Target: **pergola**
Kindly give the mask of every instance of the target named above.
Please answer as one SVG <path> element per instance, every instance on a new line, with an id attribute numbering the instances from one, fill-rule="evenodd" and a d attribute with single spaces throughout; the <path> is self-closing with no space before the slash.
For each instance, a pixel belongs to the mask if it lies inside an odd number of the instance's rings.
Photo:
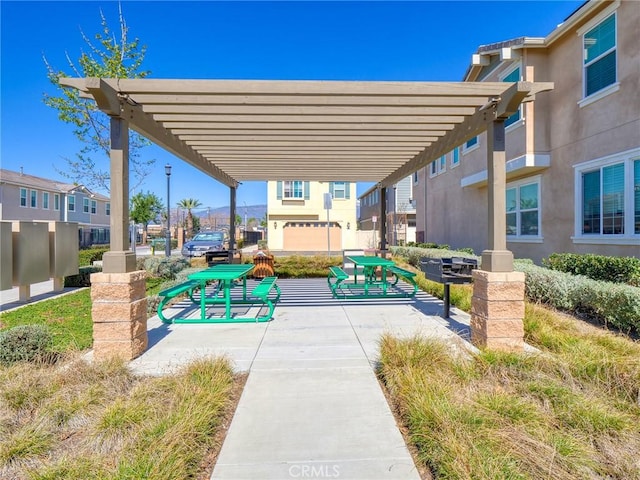
<path id="1" fill-rule="evenodd" d="M 381 191 L 380 234 L 382 251 L 386 250 L 385 189 L 408 176 L 482 132 L 487 131 L 488 204 L 489 248 L 482 253 L 481 270 L 475 270 L 471 322 L 472 341 L 480 346 L 521 350 L 523 345 L 524 274 L 513 271 L 513 255 L 506 249 L 506 166 L 504 121 L 524 102 L 533 100 L 537 93 L 554 88 L 552 83 L 515 82 L 445 83 L 388 82 L 201 80 L 62 78 L 60 84 L 80 90 L 81 95 L 95 100 L 99 109 L 111 117 L 111 250 L 103 256 L 103 274 L 92 274 L 94 356 L 120 355 L 132 359 L 144 351 L 147 345 L 144 272 L 136 272 L 135 254 L 129 251 L 128 224 L 129 187 L 128 132 L 130 128 L 230 188 L 231 226 L 230 245 L 234 245 L 236 189 L 245 180 L 373 181 Z"/>
<path id="2" fill-rule="evenodd" d="M 233 223 L 236 190 L 241 182 L 255 180 L 375 181 L 382 191 L 485 130 L 489 130 L 488 152 L 490 232 L 489 250 L 506 250 L 504 215 L 504 145 L 504 120 L 517 110 L 521 102 L 532 100 L 537 93 L 553 88 L 552 84 L 523 82 L 481 82 L 475 83 L 212 80 L 62 78 L 60 84 L 80 89 L 82 95 L 94 99 L 101 110 L 111 117 L 112 140 L 111 159 L 112 252 L 127 251 L 128 199 L 128 127 L 230 188 L 231 219 Z M 381 222 L 381 237 L 384 243 L 385 224 Z M 127 271 L 119 261 L 115 271 Z"/>

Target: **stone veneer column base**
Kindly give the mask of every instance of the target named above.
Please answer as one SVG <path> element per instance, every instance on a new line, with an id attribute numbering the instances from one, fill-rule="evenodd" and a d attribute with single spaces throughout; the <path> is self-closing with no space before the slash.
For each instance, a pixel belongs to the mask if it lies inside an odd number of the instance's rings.
<path id="1" fill-rule="evenodd" d="M 147 326 L 147 303 L 145 287 L 146 271 L 135 271 L 126 273 L 95 273 L 91 275 L 91 287 L 94 359 L 104 359 L 114 357 L 119 357 L 125 360 L 134 359 L 145 351 L 148 345 Z"/>
<path id="2" fill-rule="evenodd" d="M 490 272 L 482 270 L 473 270 L 473 281 L 474 279 L 470 327 L 472 344 L 480 348 L 488 348 L 506 351 L 524 351 L 524 332 L 523 321 L 525 309 L 524 300 L 525 276 L 523 272 Z"/>

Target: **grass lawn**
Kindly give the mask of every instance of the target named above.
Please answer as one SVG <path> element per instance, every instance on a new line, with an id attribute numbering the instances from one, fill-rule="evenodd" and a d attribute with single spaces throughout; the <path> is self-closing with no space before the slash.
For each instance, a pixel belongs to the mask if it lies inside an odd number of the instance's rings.
<path id="1" fill-rule="evenodd" d="M 25 306 L 8 312 L 3 312 L 0 316 L 0 328 L 3 329 L 26 324 L 42 324 L 48 327 L 53 337 L 53 351 L 58 352 L 79 351 L 89 349 L 92 344 L 91 302 L 89 289 L 84 289 L 70 294 Z"/>

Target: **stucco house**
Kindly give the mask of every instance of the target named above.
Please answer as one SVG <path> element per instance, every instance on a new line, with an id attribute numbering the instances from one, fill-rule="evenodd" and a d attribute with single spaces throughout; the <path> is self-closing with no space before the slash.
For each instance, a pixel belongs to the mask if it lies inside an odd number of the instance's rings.
<path id="1" fill-rule="evenodd" d="M 640 257 L 640 49 L 637 42 L 640 29 L 640 7 L 633 1 L 587 1 L 545 38 L 524 37 L 479 47 L 464 77 L 464 82 L 552 81 L 555 89 L 533 102 L 524 104 L 506 122 L 507 185 L 506 192 L 508 249 L 517 257 L 530 258 L 537 262 L 555 252 L 591 253 Z M 478 253 L 486 248 L 487 162 L 487 140 L 484 132 L 418 171 L 415 192 L 418 238 L 425 241 L 450 244 L 455 247 L 471 247 Z"/>
<path id="2" fill-rule="evenodd" d="M 386 237 L 391 245 L 398 245 L 416 241 L 416 211 L 414 199 L 414 186 L 417 180 L 417 176 L 411 175 L 398 182 L 392 187 L 386 188 Z M 381 197 L 376 184 L 360 196 L 359 226 L 362 231 L 374 231 L 378 228 L 381 209 Z"/>
<path id="3" fill-rule="evenodd" d="M 329 249 L 334 252 L 357 247 L 356 234 L 356 184 L 351 182 L 321 182 L 293 180 L 289 181 L 269 181 L 267 187 L 268 246 L 270 250 L 279 251 L 325 252 Z M 325 201 L 328 195 L 331 199 L 331 208 L 328 212 L 329 229 L 327 229 L 327 212 Z"/>
<path id="4" fill-rule="evenodd" d="M 110 240 L 110 201 L 108 197 L 91 191 L 84 186 L 60 182 L 20 172 L 0 169 L 0 221 L 54 221 L 75 222 L 79 224 L 78 239 L 81 247 L 97 244 L 107 244 Z"/>

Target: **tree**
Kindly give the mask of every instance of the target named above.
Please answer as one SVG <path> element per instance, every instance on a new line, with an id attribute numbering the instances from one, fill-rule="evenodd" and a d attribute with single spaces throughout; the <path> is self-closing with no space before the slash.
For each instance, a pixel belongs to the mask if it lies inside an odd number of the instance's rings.
<path id="1" fill-rule="evenodd" d="M 189 198 L 181 200 L 177 205 L 180 207 L 187 210 L 187 227 L 186 227 L 188 235 L 193 235 L 194 231 L 194 220 L 192 212 L 192 208 L 193 209 L 197 208 L 202 205 L 200 201 L 195 199 Z"/>
<path id="2" fill-rule="evenodd" d="M 109 182 L 110 126 L 109 117 L 100 111 L 93 100 L 81 98 L 78 89 L 67 87 L 62 87 L 59 83 L 60 78 L 70 76 L 61 70 L 57 70 L 43 57 L 47 70 L 48 79 L 61 91 L 59 96 L 44 94 L 44 103 L 58 111 L 58 118 L 64 122 L 72 124 L 74 128 L 73 133 L 83 145 L 75 159 L 65 158 L 69 171 L 57 171 L 63 176 L 70 179 L 75 183 L 105 192 L 109 191 Z M 146 51 L 137 38 L 130 42 L 127 37 L 128 29 L 120 7 L 119 20 L 120 33 L 119 38 L 110 29 L 102 11 L 100 11 L 102 32 L 95 35 L 96 44 L 81 31 L 82 38 L 88 47 L 88 53 L 83 51 L 76 63 L 66 54 L 67 62 L 75 77 L 124 78 L 144 78 L 150 73 L 140 69 Z M 130 132 L 129 150 L 130 166 L 135 181 L 132 190 L 140 186 L 148 175 L 156 160 L 142 160 L 140 151 L 144 146 L 151 145 L 149 141 L 135 132 Z M 95 155 L 102 157 L 96 160 Z"/>
<path id="3" fill-rule="evenodd" d="M 134 222 L 143 224 L 144 233 L 146 238 L 148 226 L 149 222 L 156 221 L 163 213 L 166 216 L 162 202 L 158 196 L 150 192 L 145 193 L 140 192 L 131 198 L 130 217 Z"/>

